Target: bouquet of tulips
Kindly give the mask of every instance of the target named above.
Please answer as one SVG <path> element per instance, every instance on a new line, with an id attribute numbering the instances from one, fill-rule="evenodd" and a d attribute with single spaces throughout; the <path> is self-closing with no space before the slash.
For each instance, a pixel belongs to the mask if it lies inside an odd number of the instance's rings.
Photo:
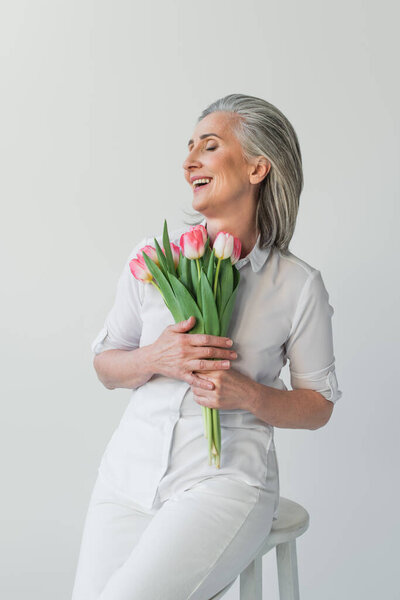
<path id="1" fill-rule="evenodd" d="M 140 249 L 135 258 L 130 261 L 130 270 L 134 277 L 143 282 L 153 284 L 161 294 L 176 323 L 187 319 L 194 314 L 197 322 L 188 334 L 205 333 L 218 336 L 226 336 L 236 297 L 240 276 L 238 269 L 234 265 L 241 255 L 241 241 L 225 231 L 218 232 L 212 248 L 206 229 L 203 225 L 193 226 L 180 237 L 180 248 L 175 244 L 170 242 L 166 220 L 164 220 L 163 239 L 163 249 L 154 237 L 155 246 L 147 245 Z M 214 462 L 220 469 L 221 434 L 219 410 L 202 406 L 205 436 L 208 440 L 209 466 Z"/>

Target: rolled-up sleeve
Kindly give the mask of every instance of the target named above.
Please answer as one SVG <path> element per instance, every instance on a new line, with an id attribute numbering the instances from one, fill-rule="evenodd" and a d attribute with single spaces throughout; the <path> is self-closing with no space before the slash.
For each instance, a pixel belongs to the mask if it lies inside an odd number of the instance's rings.
<path id="1" fill-rule="evenodd" d="M 334 310 L 329 301 L 329 296 L 324 284 L 320 271 L 315 269 L 309 275 L 302 288 L 293 320 L 290 333 L 285 345 L 286 356 L 289 360 L 290 379 L 292 389 L 311 389 L 319 392 L 328 400 L 334 403 L 342 397 L 342 392 L 339 388 L 335 368 L 335 359 L 333 346 L 332 319 Z"/>
<path id="2" fill-rule="evenodd" d="M 91 350 L 96 355 L 108 349 L 114 349 L 131 350 L 139 347 L 140 338 L 142 330 L 141 307 L 142 299 L 141 295 L 144 284 L 136 279 L 131 273 L 129 265 L 130 260 L 135 257 L 139 249 L 147 243 L 145 238 L 133 248 L 124 264 L 122 272 L 118 280 L 114 303 L 111 309 L 107 315 L 103 326 L 91 344 Z"/>

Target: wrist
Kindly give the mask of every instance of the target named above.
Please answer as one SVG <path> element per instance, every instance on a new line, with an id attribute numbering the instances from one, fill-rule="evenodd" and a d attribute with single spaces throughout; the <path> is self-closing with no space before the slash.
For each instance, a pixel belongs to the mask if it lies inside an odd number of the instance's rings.
<path id="1" fill-rule="evenodd" d="M 251 385 L 247 388 L 245 397 L 242 408 L 256 415 L 257 415 L 260 395 L 260 384 L 254 381 L 252 381 Z"/>
<path id="2" fill-rule="evenodd" d="M 146 354 L 144 358 L 146 365 L 148 375 L 150 380 L 153 375 L 161 373 L 158 369 L 159 361 L 157 350 L 155 343 L 145 346 Z"/>

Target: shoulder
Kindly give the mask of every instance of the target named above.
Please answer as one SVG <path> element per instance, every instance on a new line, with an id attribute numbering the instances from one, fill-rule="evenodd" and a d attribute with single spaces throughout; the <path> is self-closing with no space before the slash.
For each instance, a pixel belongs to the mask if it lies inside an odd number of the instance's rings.
<path id="1" fill-rule="evenodd" d="M 329 294 L 327 290 L 320 270 L 291 252 L 283 253 L 279 249 L 275 249 L 272 260 L 275 268 L 276 279 L 280 281 L 280 286 L 283 291 L 282 295 L 289 304 L 293 313 L 299 315 L 304 310 L 315 311 L 319 306 L 319 310 L 327 310 L 330 317 L 333 313 L 333 308 L 329 302 Z"/>
<path id="2" fill-rule="evenodd" d="M 305 280 L 311 275 L 317 271 L 318 269 L 307 262 L 290 251 L 284 253 L 277 248 L 276 253 L 277 259 L 281 268 L 282 269 L 294 275 L 297 275 Z"/>
<path id="3" fill-rule="evenodd" d="M 310 288 L 311 284 L 316 281 L 318 287 L 323 282 L 319 269 L 290 251 L 283 252 L 275 247 L 268 262 L 273 273 L 274 280 L 284 289 L 286 293 L 289 293 L 295 297 L 299 298 L 300 294 Z"/>

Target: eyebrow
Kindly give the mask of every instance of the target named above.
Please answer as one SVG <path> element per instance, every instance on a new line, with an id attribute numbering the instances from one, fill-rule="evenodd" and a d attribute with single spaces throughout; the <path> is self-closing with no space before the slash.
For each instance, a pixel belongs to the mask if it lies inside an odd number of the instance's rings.
<path id="1" fill-rule="evenodd" d="M 209 136 L 213 136 L 217 137 L 221 139 L 223 139 L 222 137 L 215 133 L 207 133 L 199 136 L 200 139 L 203 139 Z M 190 139 L 188 143 L 188 146 L 193 143 L 193 139 Z"/>

